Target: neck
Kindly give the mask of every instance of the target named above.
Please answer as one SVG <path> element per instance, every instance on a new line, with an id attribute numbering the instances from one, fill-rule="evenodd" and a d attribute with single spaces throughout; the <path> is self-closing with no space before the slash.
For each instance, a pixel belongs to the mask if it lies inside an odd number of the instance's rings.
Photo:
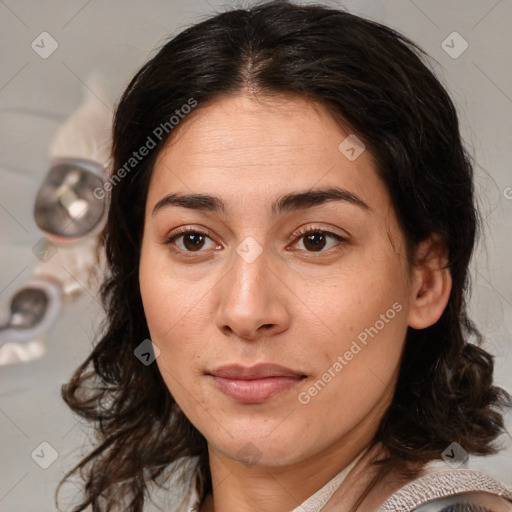
<path id="1" fill-rule="evenodd" d="M 273 466 L 245 465 L 226 456 L 209 447 L 210 467 L 212 478 L 213 495 L 209 495 L 200 512 L 251 512 L 257 510 L 272 512 L 292 511 L 316 492 L 345 468 L 368 447 L 372 436 L 354 441 L 343 438 L 323 451 L 297 463 L 284 466 Z"/>

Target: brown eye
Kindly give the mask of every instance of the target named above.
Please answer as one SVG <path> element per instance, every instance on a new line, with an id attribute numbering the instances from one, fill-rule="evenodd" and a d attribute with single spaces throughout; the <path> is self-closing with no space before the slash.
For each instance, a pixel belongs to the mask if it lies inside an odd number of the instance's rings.
<path id="1" fill-rule="evenodd" d="M 188 250 L 192 250 L 193 251 L 197 249 L 201 249 L 204 245 L 205 240 L 205 236 L 200 233 L 188 233 L 183 236 L 183 243 L 184 247 Z"/>
<path id="2" fill-rule="evenodd" d="M 304 246 L 309 250 L 316 251 L 320 251 L 325 247 L 326 243 L 326 237 L 323 233 L 317 232 L 318 233 L 309 234 L 304 237 Z"/>
<path id="3" fill-rule="evenodd" d="M 313 228 L 300 233 L 299 240 L 303 240 L 303 245 L 307 252 L 327 252 L 331 249 L 349 242 L 344 237 L 332 232 Z M 331 244 L 325 251 L 323 250 L 329 243 L 329 239 L 333 239 L 338 243 Z"/>
<path id="4" fill-rule="evenodd" d="M 170 235 L 165 241 L 165 244 L 176 246 L 180 252 L 206 252 L 202 250 L 205 246 L 207 240 L 211 240 L 213 247 L 217 247 L 206 233 L 197 230 L 187 229 Z M 181 243 L 177 242 L 181 239 Z"/>

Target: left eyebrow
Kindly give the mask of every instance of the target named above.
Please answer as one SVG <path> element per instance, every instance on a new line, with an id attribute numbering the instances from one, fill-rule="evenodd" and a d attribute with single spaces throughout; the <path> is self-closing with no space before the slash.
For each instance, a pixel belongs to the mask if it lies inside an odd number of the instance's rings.
<path id="1" fill-rule="evenodd" d="M 273 217 L 296 211 L 303 210 L 334 201 L 345 202 L 357 206 L 366 211 L 371 211 L 371 208 L 359 197 L 355 194 L 345 189 L 337 187 L 330 187 L 319 189 L 312 189 L 304 191 L 300 191 L 287 194 L 277 199 L 272 205 L 270 211 Z M 152 211 L 152 215 L 167 206 L 177 206 L 197 210 L 210 212 L 220 214 L 225 214 L 227 210 L 225 203 L 219 198 L 211 195 L 203 194 L 185 194 L 174 193 L 165 196 L 157 202 Z"/>
<path id="2" fill-rule="evenodd" d="M 371 208 L 357 195 L 345 189 L 337 187 L 328 187 L 330 188 L 314 189 L 287 194 L 278 199 L 271 207 L 271 212 L 273 216 L 281 215 L 290 212 L 310 208 L 333 201 L 344 202 L 360 207 L 364 210 L 371 211 Z"/>

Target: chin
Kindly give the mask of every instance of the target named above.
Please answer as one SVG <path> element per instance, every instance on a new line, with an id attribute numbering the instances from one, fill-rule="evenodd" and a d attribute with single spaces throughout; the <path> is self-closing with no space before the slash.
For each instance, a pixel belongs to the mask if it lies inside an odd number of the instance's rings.
<path id="1" fill-rule="evenodd" d="M 219 439 L 213 439 L 207 436 L 208 444 L 227 457 L 247 465 L 258 465 L 272 467 L 285 466 L 296 463 L 308 456 L 310 451 L 314 452 L 314 448 L 305 443 L 301 435 L 294 436 L 292 433 L 284 431 L 279 435 L 269 435 L 268 428 L 257 429 L 258 425 L 253 424 L 253 430 L 244 434 L 240 431 L 232 437 L 228 434 Z"/>

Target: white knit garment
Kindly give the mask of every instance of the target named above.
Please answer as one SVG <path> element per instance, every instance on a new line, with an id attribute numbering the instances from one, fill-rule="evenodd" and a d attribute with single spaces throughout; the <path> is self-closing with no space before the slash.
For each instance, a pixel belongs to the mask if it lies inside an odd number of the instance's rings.
<path id="1" fill-rule="evenodd" d="M 481 491 L 501 496 L 512 501 L 512 490 L 508 489 L 506 485 L 490 476 L 474 470 L 466 469 L 455 469 L 430 473 L 407 484 L 397 491 L 381 505 L 378 512 L 410 512 L 422 504 L 434 499 L 467 492 Z"/>

